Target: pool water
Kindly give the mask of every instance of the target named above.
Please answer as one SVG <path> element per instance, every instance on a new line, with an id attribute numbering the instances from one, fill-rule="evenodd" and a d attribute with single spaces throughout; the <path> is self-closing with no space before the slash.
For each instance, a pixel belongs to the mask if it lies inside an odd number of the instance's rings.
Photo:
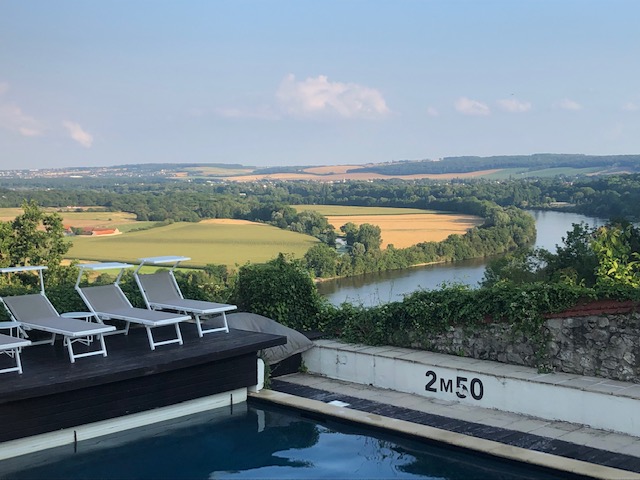
<path id="1" fill-rule="evenodd" d="M 303 417 L 300 413 L 275 407 L 251 406 L 244 404 L 224 408 L 100 438 L 0 462 L 0 478 L 5 479 L 240 479 L 347 479 L 552 479 L 565 478 L 525 466 L 461 452 L 402 437 L 331 421 L 317 421 Z"/>

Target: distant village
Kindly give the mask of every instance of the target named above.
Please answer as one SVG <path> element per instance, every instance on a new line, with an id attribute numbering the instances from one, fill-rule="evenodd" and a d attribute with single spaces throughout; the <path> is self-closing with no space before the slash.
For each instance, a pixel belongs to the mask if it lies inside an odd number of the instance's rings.
<path id="1" fill-rule="evenodd" d="M 146 177 L 153 176 L 162 177 L 174 175 L 177 166 L 171 166 L 174 168 L 162 168 L 167 166 L 155 164 L 147 165 L 130 165 L 99 167 L 82 167 L 30 169 L 16 170 L 0 170 L 0 178 L 19 178 L 23 179 L 38 178 L 89 178 L 112 177 Z"/>

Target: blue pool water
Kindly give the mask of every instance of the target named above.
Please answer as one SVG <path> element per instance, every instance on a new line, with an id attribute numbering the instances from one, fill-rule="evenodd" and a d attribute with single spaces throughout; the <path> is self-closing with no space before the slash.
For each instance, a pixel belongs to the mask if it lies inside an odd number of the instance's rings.
<path id="1" fill-rule="evenodd" d="M 7 479 L 253 479 L 394 479 L 556 479 L 563 478 L 523 466 L 460 452 L 401 437 L 336 422 L 310 420 L 295 412 L 277 408 L 254 407 L 243 404 L 225 408 L 93 440 L 0 462 L 0 478 Z"/>

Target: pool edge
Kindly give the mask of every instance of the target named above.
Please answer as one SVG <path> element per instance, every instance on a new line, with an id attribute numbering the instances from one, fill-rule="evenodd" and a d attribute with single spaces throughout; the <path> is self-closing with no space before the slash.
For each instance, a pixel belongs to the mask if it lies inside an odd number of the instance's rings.
<path id="1" fill-rule="evenodd" d="M 0 461 L 61 446 L 76 444 L 79 442 L 129 430 L 210 410 L 234 405 L 246 401 L 248 393 L 246 387 L 226 392 L 179 403 L 174 405 L 136 413 L 112 419 L 90 423 L 46 433 L 0 443 Z"/>
<path id="2" fill-rule="evenodd" d="M 284 406 L 295 408 L 373 427 L 390 430 L 405 435 L 410 435 L 464 449 L 557 471 L 590 478 L 606 480 L 623 479 L 640 479 L 640 474 L 631 471 L 614 468 L 527 449 L 437 428 L 380 415 L 328 404 L 324 402 L 266 389 L 259 392 L 250 392 L 247 397 Z"/>

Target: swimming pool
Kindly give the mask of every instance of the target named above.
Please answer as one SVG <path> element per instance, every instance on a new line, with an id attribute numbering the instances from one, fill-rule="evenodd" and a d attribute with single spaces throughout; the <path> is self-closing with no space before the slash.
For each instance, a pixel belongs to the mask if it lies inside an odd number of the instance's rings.
<path id="1" fill-rule="evenodd" d="M 223 408 L 104 437 L 70 446 L 57 448 L 0 462 L 0 479 L 25 479 L 61 478 L 68 479 L 260 479 L 291 478 L 313 479 L 326 478 L 371 479 L 403 478 L 408 479 L 430 478 L 445 479 L 555 479 L 566 478 L 521 465 L 456 451 L 397 436 L 327 420 L 318 421 L 303 417 L 299 412 L 280 408 L 244 404 Z"/>

